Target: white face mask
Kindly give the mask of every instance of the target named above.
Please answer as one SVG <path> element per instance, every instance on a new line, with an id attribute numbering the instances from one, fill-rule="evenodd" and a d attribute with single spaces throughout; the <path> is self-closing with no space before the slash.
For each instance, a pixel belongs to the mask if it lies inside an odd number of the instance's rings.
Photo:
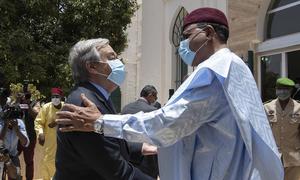
<path id="1" fill-rule="evenodd" d="M 61 102 L 60 98 L 52 98 L 51 101 L 54 106 L 58 106 Z"/>
<path id="2" fill-rule="evenodd" d="M 291 90 L 287 89 L 276 89 L 276 94 L 278 98 L 279 99 L 283 101 L 289 99 L 291 96 Z"/>

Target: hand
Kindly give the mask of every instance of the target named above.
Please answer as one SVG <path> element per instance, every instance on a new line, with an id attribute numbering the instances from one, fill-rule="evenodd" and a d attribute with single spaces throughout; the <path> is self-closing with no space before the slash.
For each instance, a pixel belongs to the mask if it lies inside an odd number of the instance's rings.
<path id="1" fill-rule="evenodd" d="M 57 123 L 54 121 L 48 124 L 49 129 L 50 128 L 55 128 L 53 127 L 57 126 Z"/>
<path id="2" fill-rule="evenodd" d="M 8 155 L 0 153 L 0 162 L 6 162 L 10 160 L 8 159 L 10 159 Z"/>
<path id="3" fill-rule="evenodd" d="M 42 132 L 42 134 L 39 134 L 38 139 L 40 145 L 43 146 L 45 142 L 45 136 Z"/>
<path id="4" fill-rule="evenodd" d="M 81 98 L 85 107 L 76 106 L 71 104 L 65 104 L 62 108 L 66 111 L 60 111 L 56 113 L 57 117 L 56 122 L 57 124 L 66 125 L 68 126 L 59 129 L 59 130 L 64 132 L 73 131 L 82 131 L 86 132 L 90 131 L 94 131 L 94 123 L 98 118 L 102 116 L 102 115 L 94 103 L 89 100 L 84 94 L 81 94 Z"/>
<path id="5" fill-rule="evenodd" d="M 8 121 L 8 122 L 11 126 L 13 129 L 14 130 L 17 132 L 18 130 L 19 132 L 18 120 L 16 119 L 11 119 L 9 120 Z"/>
<path id="6" fill-rule="evenodd" d="M 149 144 L 147 143 L 143 143 L 142 148 L 142 154 L 145 155 L 153 155 L 157 154 L 157 147 Z"/>

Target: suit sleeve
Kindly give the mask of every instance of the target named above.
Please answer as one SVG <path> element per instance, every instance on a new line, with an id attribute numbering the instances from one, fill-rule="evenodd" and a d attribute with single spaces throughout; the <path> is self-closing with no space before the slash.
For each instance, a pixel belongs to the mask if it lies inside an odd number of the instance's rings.
<path id="1" fill-rule="evenodd" d="M 100 176 L 104 179 L 116 180 L 125 179 L 139 179 L 151 180 L 153 179 L 145 175 L 135 168 L 122 156 L 120 147 L 119 143 L 120 139 L 105 137 L 99 134 L 91 132 L 92 133 L 73 132 L 65 134 L 71 142 L 78 155 L 82 157 L 83 161 Z M 68 103 L 72 103 L 78 105 L 82 103 L 68 98 Z M 89 98 L 95 102 L 94 97 L 88 94 L 85 95 Z"/>
<path id="2" fill-rule="evenodd" d="M 144 156 L 142 154 L 142 149 L 143 143 L 137 143 L 131 142 L 127 142 L 128 147 L 129 151 L 129 154 L 130 162 L 137 164 L 140 164 L 142 161 Z"/>

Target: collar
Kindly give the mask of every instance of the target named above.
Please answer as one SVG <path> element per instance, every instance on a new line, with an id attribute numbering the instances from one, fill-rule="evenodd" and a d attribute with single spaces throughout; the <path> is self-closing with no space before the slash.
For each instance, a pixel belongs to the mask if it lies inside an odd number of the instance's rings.
<path id="1" fill-rule="evenodd" d="M 148 105 L 149 103 L 144 97 L 140 97 L 139 100 L 145 101 Z"/>
<path id="2" fill-rule="evenodd" d="M 276 98 L 276 103 L 277 111 L 279 112 L 283 112 L 287 113 L 291 110 L 293 110 L 292 106 L 293 108 L 293 101 L 291 97 L 289 100 L 289 101 L 286 106 L 285 109 L 282 109 L 281 105 L 278 98 Z"/>
<path id="3" fill-rule="evenodd" d="M 200 63 L 197 67 L 195 71 L 197 71 L 202 68 L 207 67 L 205 68 L 209 68 L 215 72 L 223 77 L 227 77 L 231 62 L 233 58 L 231 56 L 227 56 L 232 52 L 227 48 L 221 48 L 213 54 L 207 59 Z M 225 56 L 225 60 L 224 58 Z"/>
<path id="4" fill-rule="evenodd" d="M 104 88 L 99 85 L 92 82 L 89 82 L 93 85 L 102 93 L 106 100 L 108 100 L 110 96 L 110 92 L 109 94 L 108 91 L 104 89 Z"/>

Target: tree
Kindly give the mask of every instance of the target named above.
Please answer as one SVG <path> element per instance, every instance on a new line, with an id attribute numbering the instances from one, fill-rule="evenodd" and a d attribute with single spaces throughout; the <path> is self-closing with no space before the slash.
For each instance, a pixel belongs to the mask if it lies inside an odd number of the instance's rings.
<path id="1" fill-rule="evenodd" d="M 138 8 L 136 0 L 36 0 L 0 0 L 0 72 L 4 72 L 11 83 L 21 82 L 25 79 L 36 85 L 39 90 L 45 95 L 49 94 L 50 88 L 54 86 L 62 87 L 64 91 L 68 91 L 72 85 L 71 71 L 67 61 L 70 47 L 75 44 L 78 40 L 101 37 L 110 39 L 110 43 L 117 53 L 122 52 L 126 46 L 127 39 L 125 31 L 128 25 L 131 21 L 131 17 Z"/>

